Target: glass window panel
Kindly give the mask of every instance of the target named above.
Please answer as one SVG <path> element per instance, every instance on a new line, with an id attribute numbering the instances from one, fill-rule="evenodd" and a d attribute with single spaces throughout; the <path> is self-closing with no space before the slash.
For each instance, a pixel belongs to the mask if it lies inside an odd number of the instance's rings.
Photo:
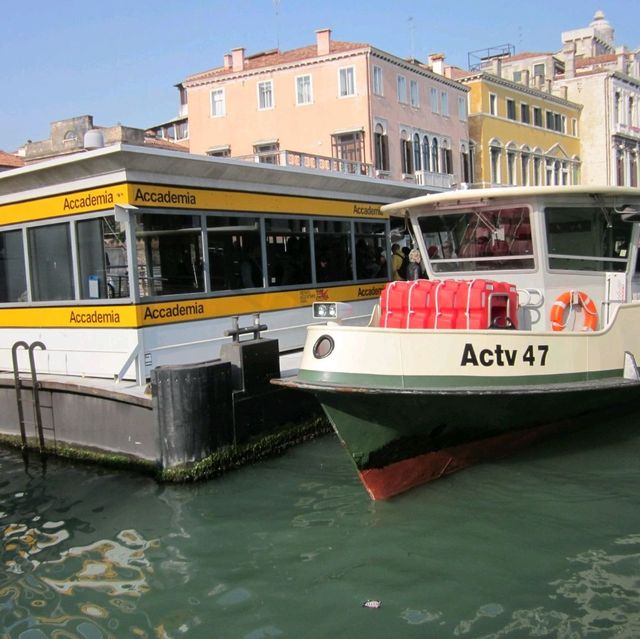
<path id="1" fill-rule="evenodd" d="M 16 230 L 0 233 L 0 302 L 27 302 L 27 288 L 25 262 L 22 231 Z"/>
<path id="2" fill-rule="evenodd" d="M 159 296 L 202 292 L 204 288 L 202 257 L 200 215 L 160 214 L 144 214 L 136 215 L 136 245 L 138 264 L 139 290 L 141 296 Z"/>
<path id="3" fill-rule="evenodd" d="M 32 297 L 34 301 L 57 300 L 74 300 L 73 271 L 72 266 L 70 232 L 69 224 L 64 223 L 31 228 L 28 232 L 30 259 Z"/>
<path id="4" fill-rule="evenodd" d="M 207 216 L 208 257 L 211 291 L 229 290 L 260 287 L 264 286 L 262 270 L 262 257 L 259 220 L 255 217 L 235 216 Z"/>
<path id="5" fill-rule="evenodd" d="M 308 225 L 310 221 L 306 219 L 274 219 L 266 219 L 267 265 L 269 286 L 286 286 L 296 284 L 311 284 L 311 268 L 310 247 Z"/>
<path id="6" fill-rule="evenodd" d="M 127 257 L 124 230 L 112 215 L 107 217 L 81 221 L 77 223 L 76 232 L 77 237 L 80 283 L 80 298 L 85 299 L 121 298 L 129 296 Z"/>
<path id="7" fill-rule="evenodd" d="M 330 220 L 314 220 L 315 234 L 316 280 L 321 283 L 336 281 L 352 280 L 351 263 L 351 246 L 350 223 Z"/>
<path id="8" fill-rule="evenodd" d="M 425 216 L 420 218 L 420 225 L 431 266 L 435 272 L 530 269 L 534 267 L 529 209 L 518 207 L 504 209 L 457 212 L 434 216 Z"/>
<path id="9" fill-rule="evenodd" d="M 632 225 L 623 221 L 610 209 L 602 207 L 582 207 L 578 208 L 560 207 L 550 207 L 545 210 L 545 218 L 550 269 L 574 270 L 605 271 L 623 272 L 626 268 Z"/>
<path id="10" fill-rule="evenodd" d="M 386 249 L 386 226 L 384 223 L 354 222 L 355 231 L 356 271 L 356 279 L 386 279 L 388 276 L 385 251 Z"/>

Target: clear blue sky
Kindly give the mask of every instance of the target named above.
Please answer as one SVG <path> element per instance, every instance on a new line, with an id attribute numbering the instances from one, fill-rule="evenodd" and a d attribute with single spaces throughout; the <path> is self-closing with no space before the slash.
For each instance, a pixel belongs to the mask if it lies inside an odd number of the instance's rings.
<path id="1" fill-rule="evenodd" d="M 86 114 L 93 115 L 95 124 L 106 126 L 117 124 L 146 128 L 178 115 L 178 96 L 174 86 L 190 74 L 221 65 L 223 54 L 243 45 L 249 54 L 276 47 L 285 50 L 314 43 L 316 29 L 329 27 L 335 40 L 365 42 L 396 55 L 425 60 L 430 52 L 445 52 L 448 62 L 466 67 L 468 52 L 507 43 L 513 44 L 517 51 L 558 51 L 561 47 L 561 32 L 589 25 L 596 10 L 601 9 L 616 31 L 616 43 L 640 48 L 640 0 L 539 0 L 532 2 L 496 0 L 319 0 L 19 0 L 0 0 L 0 149 L 12 151 L 28 140 L 47 139 L 50 121 Z"/>

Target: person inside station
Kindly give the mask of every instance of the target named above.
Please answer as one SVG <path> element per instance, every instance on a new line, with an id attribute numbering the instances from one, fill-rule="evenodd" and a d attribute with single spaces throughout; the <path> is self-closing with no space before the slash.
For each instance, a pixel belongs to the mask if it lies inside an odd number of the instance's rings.
<path id="1" fill-rule="evenodd" d="M 391 262 L 392 278 L 395 282 L 396 281 L 407 279 L 402 275 L 403 264 L 405 261 L 405 257 L 403 252 L 402 252 L 398 243 L 394 243 L 391 248 L 392 254 Z"/>

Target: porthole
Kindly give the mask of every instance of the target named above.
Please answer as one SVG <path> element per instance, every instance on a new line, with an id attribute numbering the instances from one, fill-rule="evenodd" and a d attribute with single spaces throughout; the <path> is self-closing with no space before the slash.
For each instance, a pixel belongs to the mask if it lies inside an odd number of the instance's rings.
<path id="1" fill-rule="evenodd" d="M 324 358 L 330 355 L 334 348 L 334 341 L 332 337 L 328 335 L 323 335 L 315 342 L 313 349 L 313 354 L 315 358 L 320 359 Z"/>

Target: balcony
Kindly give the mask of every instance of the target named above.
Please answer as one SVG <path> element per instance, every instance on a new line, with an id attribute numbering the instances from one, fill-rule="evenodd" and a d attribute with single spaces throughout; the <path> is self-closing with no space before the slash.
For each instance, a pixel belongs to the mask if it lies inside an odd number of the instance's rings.
<path id="1" fill-rule="evenodd" d="M 316 155 L 287 150 L 272 151 L 244 156 L 234 157 L 234 159 L 259 163 L 264 163 L 282 166 L 296 167 L 314 170 L 327 171 L 370 177 L 377 177 L 376 172 L 373 165 L 367 163 Z"/>
<path id="2" fill-rule="evenodd" d="M 452 174 L 438 173 L 427 171 L 415 171 L 415 183 L 421 186 L 442 189 L 451 189 L 454 182 L 454 177 Z"/>
<path id="3" fill-rule="evenodd" d="M 614 133 L 622 135 L 631 138 L 636 139 L 640 138 L 640 127 L 630 125 L 620 122 L 616 122 L 614 128 Z"/>

